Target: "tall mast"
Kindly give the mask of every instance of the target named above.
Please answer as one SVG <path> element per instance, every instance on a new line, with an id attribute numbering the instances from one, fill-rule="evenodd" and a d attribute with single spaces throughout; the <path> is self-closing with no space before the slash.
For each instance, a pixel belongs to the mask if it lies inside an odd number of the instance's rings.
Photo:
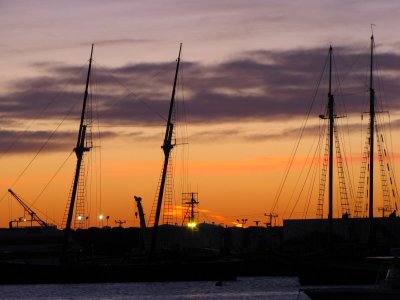
<path id="1" fill-rule="evenodd" d="M 330 244 L 332 232 L 333 214 L 333 155 L 334 133 L 334 121 L 335 117 L 334 110 L 334 97 L 332 93 L 332 55 L 333 49 L 331 45 L 329 48 L 329 79 L 328 96 L 328 100 L 327 115 L 320 115 L 319 117 L 322 119 L 329 119 L 329 160 L 328 166 L 329 164 L 328 182 L 329 186 L 328 197 L 328 204 L 329 208 L 328 215 L 328 240 Z"/>
<path id="2" fill-rule="evenodd" d="M 328 239 L 329 247 L 331 246 L 331 242 L 333 227 L 333 156 L 334 134 L 334 121 L 336 117 L 334 113 L 334 97 L 332 93 L 332 57 L 333 49 L 331 45 L 329 48 L 329 79 L 328 96 L 328 100 L 327 115 L 320 115 L 319 117 L 322 119 L 329 119 L 329 164 L 328 162 L 329 167 L 328 180 L 329 180 L 328 203 L 329 208 L 328 215 Z"/>
<path id="3" fill-rule="evenodd" d="M 370 176 L 369 185 L 369 218 L 372 219 L 373 217 L 373 208 L 374 184 L 373 186 L 374 180 L 373 181 L 374 171 L 373 173 L 374 165 L 374 134 L 375 112 L 375 92 L 373 88 L 373 50 L 374 38 L 372 34 L 371 39 L 371 44 L 370 67 L 370 86 L 369 90 L 370 96 L 370 155 L 370 159 L 369 178 Z"/>
<path id="4" fill-rule="evenodd" d="M 374 228 L 373 223 L 374 211 L 373 213 L 374 205 L 374 136 L 375 114 L 375 91 L 373 87 L 373 57 L 374 37 L 372 33 L 371 37 L 370 72 L 370 86 L 369 90 L 370 98 L 370 142 L 369 167 L 369 211 L 370 233 L 370 244 L 374 243 Z"/>
<path id="5" fill-rule="evenodd" d="M 172 116 L 175 99 L 175 94 L 178 75 L 180 60 L 182 46 L 181 42 L 178 56 L 172 92 L 167 123 L 165 135 L 163 144 L 161 147 L 164 153 L 164 160 L 163 169 L 158 197 L 155 218 L 152 234 L 150 253 L 150 258 L 153 258 L 157 238 L 157 234 L 162 203 L 167 173 L 170 153 L 174 146 L 172 142 L 173 129 L 174 125 L 172 122 Z"/>
<path id="6" fill-rule="evenodd" d="M 71 229 L 71 225 L 73 214 L 76 197 L 77 190 L 79 181 L 79 177 L 83 156 L 84 152 L 90 151 L 90 148 L 85 146 L 86 129 L 87 125 L 84 122 L 86 106 L 88 96 L 89 92 L 88 91 L 89 87 L 91 70 L 92 63 L 93 47 L 92 43 L 87 75 L 84 96 L 79 129 L 76 147 L 73 149 L 77 157 L 77 161 L 73 186 L 71 197 L 69 201 L 69 207 L 67 221 L 65 231 L 65 239 L 62 251 L 62 258 L 64 258 L 67 249 L 69 236 Z"/>
<path id="7" fill-rule="evenodd" d="M 329 51 L 329 81 L 328 102 L 328 106 L 329 128 L 329 210 L 328 214 L 329 232 L 328 237 L 331 242 L 332 232 L 333 210 L 333 148 L 334 126 L 334 97 L 332 94 L 332 46 L 330 46 Z"/>

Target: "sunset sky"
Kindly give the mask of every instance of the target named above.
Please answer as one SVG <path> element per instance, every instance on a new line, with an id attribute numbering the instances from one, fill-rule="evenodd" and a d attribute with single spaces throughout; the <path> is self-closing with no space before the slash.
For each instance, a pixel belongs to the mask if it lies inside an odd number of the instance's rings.
<path id="1" fill-rule="evenodd" d="M 266 221 L 264 214 L 273 211 L 281 218 L 314 217 L 318 199 L 306 196 L 309 186 L 305 182 L 313 176 L 311 159 L 316 148 L 320 121 L 317 116 L 325 113 L 327 100 L 327 76 L 321 74 L 326 62 L 329 45 L 334 46 L 334 90 L 337 114 L 348 116 L 337 120 L 342 130 L 341 138 L 350 169 L 354 195 L 357 187 L 368 116 L 359 117 L 368 110 L 368 70 L 371 23 L 374 31 L 379 77 L 376 82 L 379 116 L 386 124 L 386 143 L 395 167 L 399 163 L 400 93 L 399 82 L 400 60 L 400 38 L 398 34 L 400 6 L 396 1 L 326 1 L 202 0 L 107 1 L 103 0 L 13 1 L 0 0 L 0 227 L 7 227 L 9 220 L 22 216 L 21 209 L 6 191 L 11 188 L 52 222 L 61 223 L 68 197 L 75 165 L 75 155 L 71 151 L 75 147 L 90 46 L 94 42 L 93 133 L 100 131 L 101 140 L 95 143 L 92 161 L 101 161 L 101 165 L 93 166 L 97 182 L 92 184 L 88 211 L 90 225 L 99 226 L 96 216 L 101 213 L 110 216 L 109 224 L 115 226 L 115 220 L 127 220 L 126 226 L 138 226 L 139 222 L 133 215 L 136 210 L 133 195 L 142 196 L 146 216 L 150 214 L 162 165 L 163 155 L 161 148 L 179 45 L 183 42 L 182 63 L 177 96 L 180 112 L 186 112 L 184 119 L 177 117 L 177 145 L 174 150 L 176 178 L 176 204 L 181 205 L 181 192 L 199 192 L 200 221 L 213 222 L 234 225 L 237 219 L 247 218 L 250 226 L 257 220 Z M 278 191 L 308 112 L 309 116 L 297 154 L 278 200 Z M 319 79 L 322 84 L 309 111 Z M 382 205 L 378 189 L 376 211 Z"/>

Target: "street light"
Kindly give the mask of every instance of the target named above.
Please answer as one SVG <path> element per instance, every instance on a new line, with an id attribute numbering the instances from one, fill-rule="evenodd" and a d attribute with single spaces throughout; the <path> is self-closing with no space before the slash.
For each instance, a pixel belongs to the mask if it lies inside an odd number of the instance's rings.
<path id="1" fill-rule="evenodd" d="M 101 223 L 101 227 L 103 227 L 103 221 L 104 217 L 101 213 L 98 217 L 98 219 L 99 219 Z"/>

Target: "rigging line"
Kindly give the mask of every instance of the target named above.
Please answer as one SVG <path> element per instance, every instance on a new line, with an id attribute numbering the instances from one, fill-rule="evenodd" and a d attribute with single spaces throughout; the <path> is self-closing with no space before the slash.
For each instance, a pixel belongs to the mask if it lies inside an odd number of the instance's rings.
<path id="1" fill-rule="evenodd" d="M 84 198 L 83 196 L 84 204 L 84 211 L 87 216 L 90 216 L 90 212 L 92 207 L 92 200 L 93 196 L 92 189 L 93 179 L 92 181 L 93 175 L 93 159 L 92 155 L 87 155 L 87 166 L 84 171 L 84 182 L 85 180 L 84 186 L 85 190 L 84 191 Z M 97 218 L 95 218 L 96 220 L 97 222 Z"/>
<path id="2" fill-rule="evenodd" d="M 336 204 L 336 214 L 337 216 L 341 216 L 342 215 L 341 210 L 342 207 L 341 202 L 342 198 L 341 200 L 340 190 L 339 186 L 336 186 L 336 199 L 334 200 Z M 337 173 L 336 180 L 339 181 L 339 177 Z M 335 214 L 335 211 L 332 213 Z"/>
<path id="3" fill-rule="evenodd" d="M 342 131 L 339 131 L 339 136 L 342 141 L 344 158 L 345 162 L 346 170 L 348 174 L 348 176 L 350 192 L 351 197 L 353 197 L 352 188 L 352 184 L 350 178 L 354 178 L 354 174 L 352 156 L 352 152 L 351 143 L 348 144 L 344 141 L 346 141 L 343 136 Z M 341 81 L 339 76 L 335 76 L 337 82 L 338 88 L 338 92 L 337 92 L 341 97 L 342 102 L 344 109 L 345 115 L 347 115 L 347 109 L 346 104 L 343 100 L 343 95 L 342 90 L 343 92 Z M 348 145 L 350 152 L 350 163 L 352 167 L 351 169 L 351 173 L 352 177 L 350 177 L 350 172 L 347 161 L 347 157 L 345 149 L 347 145 Z M 348 137 L 350 136 L 350 134 L 348 118 L 346 118 L 346 125 Z M 335 70 L 338 70 L 335 55 L 333 55 L 333 59 L 334 65 Z M 334 73 L 339 74 L 339 72 L 337 71 Z"/>
<path id="4" fill-rule="evenodd" d="M 328 170 L 328 149 L 327 147 L 329 143 L 328 138 L 329 140 L 329 135 L 327 135 L 328 126 L 327 125 L 327 119 L 320 119 L 319 126 L 319 142 L 316 148 L 318 155 L 318 164 L 315 165 L 318 171 L 318 176 L 319 180 L 317 184 L 318 188 L 318 199 L 316 213 L 317 217 L 323 216 L 324 205 L 324 201 L 326 189 L 326 174 Z M 313 182 L 312 180 L 312 184 L 316 184 Z"/>
<path id="5" fill-rule="evenodd" d="M 161 114 L 152 107 L 145 101 L 140 98 L 144 96 L 144 93 L 136 93 L 133 91 L 122 82 L 116 76 L 112 75 L 110 71 L 107 71 L 107 68 L 98 63 L 96 64 L 104 71 L 118 84 L 124 88 L 129 92 L 126 96 L 133 95 L 136 99 L 136 100 L 140 102 L 146 106 L 150 112 L 154 113 L 164 121 L 168 120 Z M 166 69 L 175 64 L 175 61 L 167 64 L 158 72 L 150 76 L 149 80 L 151 80 L 155 78 L 165 71 Z M 122 97 L 115 99 L 113 103 L 121 101 L 125 96 L 120 96 Z"/>
<path id="6" fill-rule="evenodd" d="M 15 145 L 30 129 L 33 125 L 33 124 L 37 122 L 42 115 L 56 100 L 60 95 L 62 93 L 60 92 L 52 98 L 38 114 L 34 117 L 30 123 L 25 129 L 24 131 L 19 132 L 6 150 L 0 154 L 0 161 Z M 75 76 L 71 76 L 73 77 L 63 85 L 63 87 L 67 86 L 75 80 Z M 83 64 L 76 72 L 76 74 L 80 74 L 85 66 Z"/>
<path id="7" fill-rule="evenodd" d="M 183 124 L 184 138 L 184 142 L 188 144 L 188 128 L 187 123 L 188 125 L 187 118 L 186 101 L 184 91 L 185 91 L 184 84 L 185 83 L 184 72 L 183 73 L 184 68 L 180 68 L 180 90 L 182 99 L 181 103 L 181 116 Z"/>
<path id="8" fill-rule="evenodd" d="M 346 150 L 346 145 L 344 137 L 340 130 L 337 129 L 339 141 L 339 146 L 343 144 L 342 151 L 342 158 L 344 162 L 345 176 L 347 176 L 347 178 L 348 186 L 350 199 L 353 203 L 355 199 L 353 185 L 354 187 L 354 182 L 352 181 L 352 177 L 354 181 L 354 173 L 353 169 L 354 168 L 349 168 L 349 165 L 347 157 L 348 157 Z M 353 167 L 353 157 L 351 151 L 351 146 L 349 143 L 350 153 L 350 163 Z M 352 171 L 350 175 L 350 169 Z"/>
<path id="9" fill-rule="evenodd" d="M 325 184 L 326 178 L 325 176 L 324 181 L 322 181 L 322 176 L 324 173 L 326 177 L 326 170 L 326 169 L 324 165 L 325 163 L 325 152 L 327 151 L 324 151 L 323 155 L 321 155 L 323 144 L 322 140 L 321 141 L 317 146 L 319 148 L 318 151 L 319 156 L 318 157 L 319 162 L 322 162 L 322 167 L 318 167 L 317 170 L 319 180 L 318 185 L 319 185 L 318 196 L 316 214 L 318 216 L 320 211 L 321 213 L 319 214 L 323 215 L 323 200 L 321 204 L 319 199 L 324 197 L 320 196 L 321 192 L 320 192 L 322 184 L 323 184 L 324 188 L 323 189 L 323 195 L 325 195 Z M 326 126 L 324 126 L 320 125 L 325 123 L 325 119 L 319 119 L 319 136 L 322 138 L 325 136 L 325 131 L 327 130 Z"/>
<path id="10" fill-rule="evenodd" d="M 99 108 L 98 100 L 96 95 L 98 95 L 97 88 L 98 87 L 96 79 L 97 69 L 96 64 L 94 70 L 94 75 L 91 79 L 91 83 L 90 88 L 91 88 L 90 99 L 90 110 L 87 111 L 88 114 L 90 111 L 90 123 L 94 126 L 90 127 L 92 128 L 96 128 L 94 134 L 92 129 L 91 130 L 91 145 L 94 151 L 90 151 L 88 158 L 88 162 L 90 166 L 90 175 L 87 175 L 87 179 L 89 180 L 89 194 L 89 201 L 86 201 L 87 207 L 87 214 L 89 215 L 93 205 L 92 201 L 93 195 L 93 190 L 92 186 L 94 180 L 94 188 L 95 208 L 96 214 L 102 212 L 101 175 L 102 177 L 101 164 L 101 138 L 100 125 Z M 93 121 L 93 108 L 95 112 L 95 121 Z M 96 223 L 98 220 L 96 217 Z M 93 142 L 96 141 L 96 144 Z"/>
<path id="11" fill-rule="evenodd" d="M 312 149 L 314 149 L 314 141 L 311 146 L 301 169 L 301 173 L 300 174 L 297 178 L 297 180 L 288 201 L 284 211 L 285 215 L 288 210 L 292 200 L 295 196 L 296 192 L 296 190 L 300 182 L 307 165 L 310 166 L 309 170 L 312 168 L 316 154 L 318 151 L 318 149 L 321 149 L 320 144 L 323 137 L 319 136 L 317 144 L 314 154 L 312 157 L 310 165 L 309 163 L 308 163 L 311 156 Z M 307 173 L 307 175 L 304 181 L 303 182 L 303 186 L 302 190 L 303 190 L 308 178 L 309 173 Z M 298 197 L 299 199 L 300 197 L 301 191 Z M 318 132 L 321 132 L 320 128 Z M 298 201 L 295 204 L 296 207 Z"/>
<path id="12" fill-rule="evenodd" d="M 317 156 L 317 152 L 319 148 L 318 145 L 316 148 L 315 146 L 315 151 L 313 157 L 311 161 L 311 166 L 308 170 L 304 183 L 306 182 L 307 182 L 308 178 L 316 157 Z M 301 194 L 302 194 L 305 187 L 305 184 L 303 184 L 303 185 L 299 193 L 298 192 L 298 196 L 294 206 L 289 216 L 290 219 L 300 199 Z M 302 173 L 305 168 L 305 167 L 307 160 L 303 163 Z M 317 143 L 321 143 L 321 140 L 322 142 L 324 136 L 323 136 L 319 138 L 319 142 Z M 300 180 L 301 174 L 296 184 L 297 187 L 297 185 Z M 291 200 L 294 194 L 294 190 L 291 198 Z M 311 149 L 310 147 L 310 153 L 311 151 L 312 147 Z M 286 214 L 286 209 L 285 212 Z M 289 203 L 288 204 L 289 206 Z M 287 207 L 288 209 L 288 206 Z"/>
<path id="13" fill-rule="evenodd" d="M 172 205 L 174 206 L 169 209 L 172 209 L 172 218 L 174 223 L 177 223 L 177 214 L 175 208 L 176 206 L 177 208 L 177 201 L 175 196 L 176 194 L 175 185 L 175 181 L 176 171 L 178 163 L 177 155 L 177 151 L 173 151 L 172 154 L 172 160 L 171 169 L 172 167 L 171 174 L 171 187 L 172 193 L 171 198 L 172 196 L 171 202 L 173 201 Z"/>
<path id="14" fill-rule="evenodd" d="M 377 97 L 379 101 L 378 103 L 380 104 L 380 110 L 383 111 L 384 106 L 385 108 L 384 103 L 386 102 L 385 97 L 385 92 L 384 87 L 380 73 L 381 73 L 380 70 L 378 58 L 377 56 L 375 59 L 376 68 L 375 66 L 376 71 L 378 74 L 377 78 L 379 94 L 379 97 Z M 383 134 L 385 137 L 385 141 L 386 139 L 386 126 L 385 122 L 384 117 L 379 116 L 381 121 L 381 125 L 383 129 Z M 374 49 L 375 47 L 375 42 L 374 44 Z M 376 50 L 373 52 L 376 53 Z"/>
<path id="15" fill-rule="evenodd" d="M 75 151 L 71 151 L 67 157 L 64 161 L 59 167 L 56 171 L 55 173 L 48 182 L 42 189 L 38 195 L 36 197 L 32 203 L 31 206 L 34 206 L 35 204 L 39 199 L 45 191 L 50 184 L 58 174 L 64 166 L 74 152 Z M 53 222 L 55 221 L 53 220 L 52 220 Z M 50 216 L 49 218 L 51 219 Z"/>
<path id="16" fill-rule="evenodd" d="M 392 168 L 391 169 L 393 174 L 392 175 L 397 196 L 397 202 L 399 199 L 399 194 L 396 180 L 396 176 L 394 176 L 396 173 L 396 169 L 395 171 L 396 164 L 393 164 Z M 392 136 L 391 132 L 392 132 L 391 128 L 390 113 L 388 117 L 389 119 L 389 131 L 390 135 L 391 149 L 391 153 L 393 153 Z M 391 160 L 392 160 L 390 155 L 389 158 Z"/>
<path id="17" fill-rule="evenodd" d="M 378 73 L 377 77 L 378 81 L 377 79 L 379 93 L 379 97 L 377 97 L 379 101 L 378 102 L 380 105 L 380 110 L 383 110 L 384 104 L 386 102 L 385 97 L 385 93 L 384 86 L 382 80 L 381 72 L 380 71 L 379 60 L 378 56 L 376 56 L 374 62 L 375 60 L 375 67 L 376 73 Z M 376 53 L 375 47 L 375 43 L 374 46 L 374 53 Z"/>
<path id="18" fill-rule="evenodd" d="M 308 196 L 307 198 L 309 199 L 307 203 L 306 204 L 306 208 L 304 213 L 303 211 L 303 219 L 306 219 L 309 209 L 311 203 L 311 199 L 313 194 L 314 188 L 314 184 L 310 184 L 308 192 Z M 311 176 L 311 181 L 312 183 L 316 181 L 315 180 L 317 176 L 317 169 L 319 168 L 314 168 L 313 172 Z"/>
<path id="19" fill-rule="evenodd" d="M 392 156 L 391 158 L 392 148 L 389 152 L 387 149 L 387 142 L 386 144 L 387 138 L 386 131 L 385 127 L 384 120 L 381 120 L 381 116 L 379 116 L 379 120 L 380 124 L 378 124 L 379 132 L 383 139 L 382 143 L 384 152 L 385 164 L 388 164 L 390 167 L 387 173 L 390 179 L 390 185 L 392 188 L 391 195 L 390 199 L 393 195 L 393 197 L 396 203 L 397 202 L 399 197 L 395 173 L 395 164 L 392 163 Z M 390 120 L 390 116 L 388 113 L 389 123 L 390 142 L 392 143 L 391 128 Z M 392 194 L 392 191 L 397 195 L 397 198 L 396 196 Z"/>
<path id="20" fill-rule="evenodd" d="M 349 189 L 350 197 L 353 202 L 354 198 L 353 189 L 353 184 L 351 178 L 354 178 L 354 173 L 353 168 L 349 168 L 348 157 L 346 147 L 347 145 L 350 149 L 350 163 L 352 167 L 353 165 L 353 158 L 351 150 L 351 145 L 350 143 L 346 143 L 346 139 L 344 138 L 344 134 L 341 132 L 343 131 L 338 129 L 343 126 L 338 121 L 336 128 L 338 135 L 338 141 L 340 149 L 342 153 L 342 159 L 344 163 L 344 175 L 347 176 L 348 187 Z M 348 138 L 350 135 L 349 128 L 347 123 L 347 130 Z M 351 174 L 350 172 L 351 169 Z"/>
<path id="21" fill-rule="evenodd" d="M 99 196 L 99 212 L 102 213 L 102 155 L 101 146 L 102 148 L 101 140 L 100 121 L 99 112 L 98 101 L 95 101 L 95 110 L 96 116 L 97 122 L 96 120 L 97 130 L 97 137 L 99 152 L 98 150 L 99 158 L 99 174 L 98 178 L 99 182 L 99 186 L 98 190 Z M 94 152 L 97 153 L 97 151 Z"/>
<path id="22" fill-rule="evenodd" d="M 275 201 L 272 207 L 271 211 L 274 212 L 282 192 L 291 168 L 302 138 L 305 131 L 306 126 L 311 113 L 312 108 L 316 99 L 320 84 L 322 80 L 326 66 L 327 65 L 329 56 L 327 56 L 324 64 L 316 87 L 314 91 L 314 96 L 313 94 L 312 100 L 308 109 L 306 118 L 300 131 L 300 135 L 293 149 L 292 150 L 291 156 L 285 171 L 284 176 L 278 188 L 278 189 L 277 193 L 275 197 Z"/>
<path id="23" fill-rule="evenodd" d="M 342 130 L 338 129 L 343 126 L 343 122 L 338 119 L 336 130 L 338 134 L 339 141 L 339 147 L 341 144 L 342 148 L 341 146 L 340 148 L 343 154 L 343 159 L 345 167 L 345 174 L 347 177 L 348 186 L 349 188 L 350 198 L 353 202 L 354 197 L 353 190 L 353 184 L 351 178 L 354 178 L 353 161 L 351 143 L 346 143 L 346 139 L 344 138 L 344 134 Z M 348 118 L 346 118 L 346 124 L 347 134 L 349 138 L 350 136 L 350 130 L 349 125 Z M 352 167 L 350 169 L 349 165 L 348 160 L 346 152 L 347 147 L 349 148 L 350 152 L 350 163 Z M 341 83 L 338 77 L 337 80 L 339 86 L 340 86 L 339 90 L 339 94 L 342 90 Z M 345 117 L 347 114 L 347 109 L 344 101 L 342 101 L 345 113 Z M 351 173 L 350 175 L 350 171 L 351 169 Z"/>
<path id="24" fill-rule="evenodd" d="M 71 156 L 74 151 L 71 151 L 68 155 L 68 156 L 60 166 L 57 170 L 55 174 L 51 177 L 49 181 L 43 188 L 33 201 L 31 205 L 33 208 L 35 204 L 46 190 L 47 188 L 54 179 L 58 174 L 64 166 Z M 56 224 L 58 223 L 46 214 L 42 212 L 37 208 L 34 209 L 40 212 L 45 216 L 51 220 L 54 224 Z"/>
<path id="25" fill-rule="evenodd" d="M 89 108 L 91 120 L 91 131 L 90 129 L 92 152 L 91 150 L 88 156 L 89 168 L 87 174 L 87 179 L 90 187 L 85 189 L 87 194 L 89 190 L 89 197 L 86 197 L 85 201 L 86 207 L 86 215 L 90 217 L 92 208 L 94 205 L 95 215 L 95 226 L 99 225 L 98 221 L 99 221 L 98 213 L 101 212 L 98 207 L 99 203 L 98 188 L 98 160 L 97 155 L 100 151 L 95 143 L 97 134 L 97 131 L 92 129 L 95 127 L 98 129 L 98 117 L 97 113 L 93 119 L 93 111 L 94 109 L 96 114 L 97 100 L 95 96 L 98 94 L 96 77 L 97 73 L 97 67 L 94 70 L 94 75 L 92 79 L 90 87 L 91 91 L 90 96 L 90 108 Z M 89 198 L 89 201 L 86 200 Z"/>
<path id="26" fill-rule="evenodd" d="M 348 70 L 344 75 L 342 78 L 343 78 L 343 81 L 345 81 L 349 75 L 353 73 L 353 69 L 364 56 L 356 53 L 352 55 L 356 57 L 356 58 L 353 62 Z M 357 75 L 357 72 L 355 72 L 356 77 L 363 85 L 366 90 L 368 90 L 368 87 L 365 80 L 364 79 L 360 79 L 360 76 Z M 336 90 L 334 90 L 333 92 L 335 95 L 336 91 Z M 369 49 L 369 45 L 365 48 Z"/>
<path id="27" fill-rule="evenodd" d="M 47 145 L 54 135 L 59 128 L 69 116 L 73 110 L 74 106 L 75 108 L 76 103 L 73 103 L 66 115 L 64 117 L 56 127 L 50 135 L 45 142 L 40 148 L 28 164 L 19 175 L 16 179 L 11 185 L 10 188 L 13 188 L 15 185 L 20 179 L 28 169 L 33 162 L 36 158 Z M 1 203 L 5 196 L 7 192 L 0 198 L 0 203 Z"/>
<path id="28" fill-rule="evenodd" d="M 186 187 L 188 183 L 189 173 L 189 144 L 188 133 L 187 118 L 187 114 L 185 102 L 184 85 L 184 68 L 180 68 L 179 85 L 179 91 L 183 101 L 180 101 L 181 106 L 176 106 L 180 108 L 179 111 L 180 115 L 177 117 L 183 121 L 179 123 L 180 132 L 182 140 L 183 147 L 181 147 L 182 159 L 182 179 L 181 186 L 182 192 L 185 191 L 185 187 Z M 187 145 L 187 147 L 184 146 Z"/>
<path id="29" fill-rule="evenodd" d="M 388 112 L 389 126 L 390 147 L 390 151 L 391 152 L 387 151 L 387 160 L 390 166 L 390 170 L 389 175 L 393 180 L 393 185 L 396 192 L 397 197 L 394 197 L 395 201 L 399 198 L 398 190 L 397 185 L 395 173 L 395 164 L 392 164 L 392 159 L 390 153 L 393 153 L 393 143 L 391 129 L 390 115 Z M 380 106 L 382 111 L 383 110 L 385 99 L 385 92 L 379 65 L 379 58 L 380 57 L 376 56 L 374 61 L 376 66 L 375 67 L 378 74 L 378 78 L 377 83 L 378 81 L 379 98 L 378 96 Z M 381 129 L 381 133 L 385 141 L 387 140 L 386 129 L 386 125 L 383 117 L 379 116 L 380 125 Z M 374 49 L 376 54 L 376 47 L 375 42 L 373 45 Z M 386 143 L 384 141 L 384 149 Z"/>

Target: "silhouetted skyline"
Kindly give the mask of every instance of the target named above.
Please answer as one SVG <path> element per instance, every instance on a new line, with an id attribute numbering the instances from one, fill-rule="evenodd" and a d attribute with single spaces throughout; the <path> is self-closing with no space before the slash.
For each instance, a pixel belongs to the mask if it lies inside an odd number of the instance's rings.
<path id="1" fill-rule="evenodd" d="M 353 141 L 360 136 L 360 114 L 366 111 L 363 80 L 368 62 L 368 48 L 372 22 L 375 30 L 380 77 L 384 87 L 384 110 L 390 110 L 394 148 L 393 159 L 398 156 L 399 98 L 398 75 L 400 68 L 399 40 L 397 36 L 399 4 L 392 1 L 372 1 L 334 2 L 309 1 L 282 3 L 278 1 L 156 1 L 148 3 L 133 3 L 129 1 L 42 1 L 35 3 L 28 1 L 0 2 L 1 61 L 0 76 L 0 198 L 3 195 L 69 111 L 69 115 L 43 150 L 44 155 L 32 164 L 29 170 L 13 188 L 29 202 L 34 200 L 74 146 L 83 91 L 86 65 L 91 43 L 95 43 L 94 54 L 99 122 L 101 133 L 103 187 L 102 202 L 91 205 L 100 213 L 127 220 L 129 226 L 135 224 L 133 195 L 142 195 L 145 212 L 149 214 L 156 189 L 162 157 L 160 148 L 179 43 L 183 43 L 182 61 L 183 81 L 178 97 L 185 99 L 188 136 L 190 146 L 188 185 L 198 192 L 204 214 L 202 220 L 233 224 L 238 217 L 259 218 L 270 209 L 322 69 L 329 45 L 333 45 L 338 69 L 346 95 L 338 105 L 339 112 L 348 116 L 349 135 Z M 67 165 L 35 205 L 58 221 L 63 215 L 73 170 Z M 0 206 L 0 226 L 7 226 L 9 218 L 17 217 L 16 210 L 8 209 L 9 201 L 4 196 Z M 318 106 L 309 118 L 314 119 L 305 132 L 306 145 L 310 146 L 318 128 Z M 355 141 L 350 156 L 356 161 L 361 157 L 360 141 Z M 301 168 L 308 150 L 306 146 L 294 167 Z M 322 83 L 320 99 L 327 96 Z M 12 144 L 20 134 L 22 139 Z"/>

